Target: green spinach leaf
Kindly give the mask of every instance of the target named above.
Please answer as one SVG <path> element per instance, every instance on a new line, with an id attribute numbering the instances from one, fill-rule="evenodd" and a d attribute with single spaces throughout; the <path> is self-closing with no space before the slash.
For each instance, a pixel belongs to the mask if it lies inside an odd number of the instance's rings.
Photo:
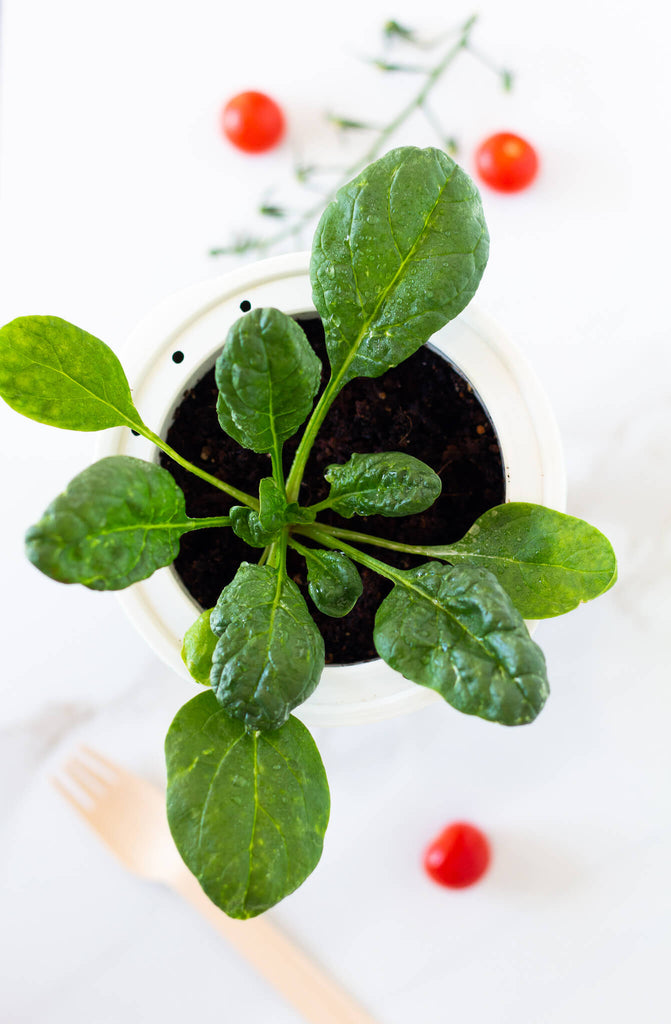
<path id="1" fill-rule="evenodd" d="M 602 594 L 615 583 L 617 575 L 616 557 L 609 541 L 599 530 L 584 521 L 542 506 L 528 503 L 508 503 L 488 510 L 476 522 L 463 539 L 451 545 L 427 547 L 422 550 L 430 557 L 438 557 L 454 564 L 477 564 L 493 572 L 525 619 L 538 619 L 561 615 Z"/>
<path id="2" fill-rule="evenodd" d="M 320 381 L 321 365 L 302 330 L 294 320 L 275 308 L 251 310 L 232 326 L 215 368 L 216 382 L 220 392 L 217 404 L 219 421 L 223 429 L 241 445 L 259 453 L 279 453 L 284 442 L 295 433 L 310 411 Z"/>
<path id="3" fill-rule="evenodd" d="M 210 679 L 217 698 L 230 715 L 241 720 L 248 728 L 270 730 L 279 728 L 288 717 L 292 709 L 307 699 L 318 684 L 324 665 L 324 641 L 296 584 L 283 573 L 272 567 L 242 563 L 233 580 L 222 592 L 211 617 L 211 628 L 219 638 L 215 648 Z"/>
<path id="4" fill-rule="evenodd" d="M 154 464 L 128 456 L 111 456 L 94 463 L 73 479 L 64 492 L 51 503 L 40 521 L 29 529 L 26 536 L 26 553 L 31 562 L 45 574 L 63 583 L 80 583 L 93 590 L 118 590 L 149 576 L 157 569 L 171 563 L 177 555 L 182 534 L 193 529 L 195 522 L 186 516 L 183 493 L 168 471 Z"/>
<path id="5" fill-rule="evenodd" d="M 268 734 L 248 732 L 242 723 L 228 717 L 211 692 L 200 693 L 177 713 L 165 739 L 168 780 L 167 813 L 172 834 L 181 856 L 210 899 L 231 917 L 246 919 L 258 915 L 295 890 L 313 870 L 320 858 L 329 815 L 329 792 L 323 764 L 309 731 L 292 716 L 279 730 Z"/>
<path id="6" fill-rule="evenodd" d="M 302 547 L 298 548 L 306 559 L 307 569 L 308 591 L 317 608 L 323 613 L 332 617 L 343 617 L 352 610 L 364 590 L 360 575 L 353 562 L 341 552 Z"/>
<path id="7" fill-rule="evenodd" d="M 259 486 L 259 507 L 258 518 L 260 527 L 270 534 L 277 533 L 286 523 L 287 504 L 286 497 L 283 490 L 272 476 L 261 480 Z"/>
<path id="8" fill-rule="evenodd" d="M 110 348 L 94 336 L 66 321 L 52 316 L 28 316 L 16 319 L 0 329 L 0 395 L 15 410 L 30 418 L 46 424 L 66 429 L 92 431 L 119 426 L 129 426 L 139 430 L 146 429 L 133 403 L 128 382 L 120 362 Z"/>
<path id="9" fill-rule="evenodd" d="M 230 512 L 231 526 L 235 534 L 251 547 L 264 548 L 271 543 L 277 535 L 277 531 L 267 531 L 260 525 L 258 513 L 246 506 L 232 506 Z"/>
<path id="10" fill-rule="evenodd" d="M 286 514 L 286 522 L 289 524 L 309 524 L 314 522 L 316 518 L 316 514 L 313 509 L 300 507 L 297 502 L 292 502 L 287 505 Z"/>
<path id="11" fill-rule="evenodd" d="M 323 214 L 314 237 L 310 272 L 315 305 L 324 323 L 329 360 L 339 387 L 355 377 L 375 377 L 409 357 L 440 328 L 462 311 L 474 294 L 488 259 L 488 236 L 479 194 L 473 182 L 445 153 L 438 150 L 404 147 L 389 152 L 340 189 Z"/>
<path id="12" fill-rule="evenodd" d="M 309 509 L 300 508 L 297 503 L 287 504 L 286 497 L 282 489 L 272 476 L 260 480 L 259 491 L 259 511 L 255 512 L 247 506 L 234 506 L 230 511 L 231 524 L 234 531 L 239 537 L 252 547 L 265 547 L 275 539 L 283 526 L 293 523 L 303 524 L 313 522 L 316 514 Z"/>
<path id="13" fill-rule="evenodd" d="M 371 454 L 354 454 L 347 463 L 329 466 L 324 475 L 331 486 L 328 498 L 322 504 L 327 505 L 344 517 L 351 518 L 354 514 L 363 516 L 381 514 L 390 517 L 401 517 L 424 511 L 432 505 L 441 492 L 441 480 L 431 468 L 412 456 L 397 451 Z"/>
<path id="14" fill-rule="evenodd" d="M 259 486 L 259 512 L 243 506 L 235 506 L 230 510 L 231 524 L 235 533 L 251 547 L 264 547 L 271 543 L 286 522 L 287 503 L 285 495 L 273 477 L 268 477 L 261 480 Z"/>
<path id="15" fill-rule="evenodd" d="M 493 575 L 485 570 L 472 566 L 448 566 L 430 562 L 411 570 L 396 571 L 402 578 L 380 605 L 375 619 L 374 642 L 380 656 L 408 679 L 435 690 L 458 710 L 507 725 L 527 724 L 538 715 L 549 693 L 543 654 L 530 637 L 523 619 Z"/>
<path id="16" fill-rule="evenodd" d="M 206 609 L 194 622 L 184 635 L 181 652 L 182 659 L 192 677 L 199 683 L 205 686 L 210 686 L 210 676 L 213 654 L 217 639 L 210 626 L 210 620 L 213 609 Z"/>

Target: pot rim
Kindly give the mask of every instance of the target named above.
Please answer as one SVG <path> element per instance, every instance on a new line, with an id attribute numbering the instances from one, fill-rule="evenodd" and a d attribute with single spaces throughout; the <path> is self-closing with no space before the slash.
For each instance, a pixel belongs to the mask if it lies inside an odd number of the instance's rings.
<path id="1" fill-rule="evenodd" d="M 314 313 L 309 280 L 309 252 L 298 252 L 259 261 L 186 288 L 163 301 L 140 322 L 128 338 L 122 357 L 135 399 L 146 422 L 163 437 L 184 391 L 213 364 L 229 325 L 241 315 L 240 303 L 247 299 L 254 306 L 275 305 L 291 315 Z M 566 477 L 558 427 L 546 395 L 529 363 L 494 320 L 471 303 L 458 317 L 431 338 L 429 344 L 445 355 L 470 382 L 489 415 L 499 440 L 505 472 L 506 501 L 531 501 L 564 511 L 566 499 Z M 406 713 L 439 699 L 438 693 L 410 682 L 378 659 L 347 666 L 326 666 L 317 690 L 294 713 L 310 725 L 358 724 Z M 193 685 L 180 656 L 182 634 L 201 611 L 170 566 L 116 595 L 127 615 L 159 657 Z M 155 460 L 159 454 L 151 443 L 123 428 L 106 431 L 99 446 L 100 455 L 126 454 Z M 178 364 L 171 357 L 178 350 L 185 357 Z"/>

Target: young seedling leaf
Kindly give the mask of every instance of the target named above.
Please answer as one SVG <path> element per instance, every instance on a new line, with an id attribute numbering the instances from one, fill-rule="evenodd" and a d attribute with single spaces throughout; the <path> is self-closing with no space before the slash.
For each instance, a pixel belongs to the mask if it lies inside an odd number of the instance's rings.
<path id="1" fill-rule="evenodd" d="M 205 686 L 210 686 L 210 675 L 213 654 L 217 639 L 210 626 L 210 618 L 213 609 L 206 609 L 194 622 L 184 635 L 181 651 L 181 657 L 191 676 L 199 683 Z"/>
<path id="2" fill-rule="evenodd" d="M 276 538 L 280 529 L 288 523 L 304 523 L 314 521 L 315 514 L 306 509 L 302 509 L 295 503 L 288 505 L 283 490 L 272 476 L 261 480 L 259 486 L 259 511 L 256 512 L 245 506 L 234 506 L 230 511 L 231 524 L 235 533 L 249 545 L 255 547 L 265 547 Z"/>
<path id="3" fill-rule="evenodd" d="M 286 497 L 282 489 L 273 477 L 268 477 L 261 480 L 259 486 L 259 507 L 258 518 L 260 527 L 270 534 L 277 533 L 286 523 L 287 502 Z"/>
<path id="4" fill-rule="evenodd" d="M 343 517 L 351 518 L 354 514 L 363 516 L 379 514 L 391 517 L 400 517 L 422 512 L 432 505 L 441 492 L 441 480 L 431 468 L 412 456 L 397 451 L 371 454 L 354 454 L 347 463 L 329 466 L 324 474 L 331 487 L 327 501 L 329 506 Z"/>
<path id="5" fill-rule="evenodd" d="M 287 504 L 285 494 L 272 476 L 261 480 L 259 486 L 259 512 L 254 511 L 247 507 L 235 506 L 230 510 L 231 524 L 234 532 L 249 545 L 255 547 L 264 547 L 271 543 L 286 521 Z"/>
<path id="6" fill-rule="evenodd" d="M 300 886 L 320 860 L 329 814 L 329 791 L 322 761 L 309 731 L 293 716 L 279 729 L 271 733 L 248 732 L 241 722 L 229 718 L 210 691 L 199 694 L 179 710 L 166 736 L 167 788 L 167 814 L 174 841 L 189 870 L 195 875 L 209 898 L 231 917 L 245 919 L 257 916 Z"/>
<path id="7" fill-rule="evenodd" d="M 277 530 L 267 531 L 261 526 L 258 513 L 246 506 L 233 506 L 229 513 L 233 532 L 251 547 L 264 548 L 272 542 L 277 535 Z"/>
<path id="8" fill-rule="evenodd" d="M 316 518 L 316 514 L 312 509 L 300 507 L 296 501 L 288 504 L 286 511 L 286 520 L 288 524 L 309 524 L 314 522 Z"/>
<path id="9" fill-rule="evenodd" d="M 453 564 L 469 564 L 478 565 L 492 572 L 525 619 L 539 619 L 561 615 L 602 594 L 615 583 L 617 575 L 616 557 L 609 541 L 599 530 L 582 520 L 539 505 L 527 503 L 508 503 L 491 509 L 484 513 L 461 540 L 451 545 L 424 548 L 427 556 L 441 558 Z"/>
<path id="10" fill-rule="evenodd" d="M 313 245 L 310 273 L 315 305 L 323 321 L 330 364 L 339 388 L 356 376 L 376 377 L 410 356 L 469 303 L 480 281 L 488 257 L 488 235 L 479 194 L 472 180 L 441 150 L 406 147 L 392 150 L 339 190 L 319 221 Z"/>
<path id="11" fill-rule="evenodd" d="M 543 653 L 530 637 L 522 617 L 492 574 L 476 566 L 450 566 L 429 562 L 417 568 L 401 572 L 402 579 L 380 605 L 375 619 L 374 642 L 378 653 L 389 665 L 410 680 L 435 690 L 458 710 L 507 725 L 517 725 L 531 722 L 543 707 L 549 691 Z"/>
<path id="12" fill-rule="evenodd" d="M 15 410 L 30 418 L 49 425 L 71 430 L 94 431 L 119 426 L 128 426 L 142 430 L 144 425 L 133 403 L 128 382 L 120 362 L 110 348 L 100 340 L 68 322 L 54 316 L 26 316 L 14 320 L 0 329 L 0 395 Z"/>
<path id="13" fill-rule="evenodd" d="M 306 559 L 307 569 L 308 591 L 317 608 L 323 613 L 332 617 L 343 617 L 352 610 L 363 591 L 363 585 L 359 573 L 354 564 L 344 553 L 329 550 L 301 548 L 301 552 Z"/>
<path id="14" fill-rule="evenodd" d="M 294 320 L 275 308 L 250 310 L 232 326 L 216 364 L 215 375 L 220 394 L 217 403 L 219 421 L 224 431 L 244 447 L 259 453 L 279 452 L 283 443 L 295 433 L 310 411 L 319 385 L 322 366 L 302 330 Z"/>
<path id="15" fill-rule="evenodd" d="M 292 709 L 307 699 L 318 684 L 324 665 L 324 641 L 296 584 L 283 573 L 272 567 L 242 563 L 233 580 L 222 592 L 210 620 L 211 629 L 219 638 L 214 651 L 210 679 L 217 699 L 231 716 L 241 720 L 248 728 L 270 730 L 279 728 L 287 719 Z"/>
<path id="16" fill-rule="evenodd" d="M 94 463 L 71 481 L 64 492 L 52 502 L 39 522 L 30 528 L 26 535 L 26 553 L 31 562 L 46 575 L 63 583 L 80 583 L 93 590 L 118 590 L 149 576 L 157 569 L 171 563 L 177 555 L 181 536 L 192 529 L 194 522 L 186 516 L 183 493 L 169 472 L 154 464 L 128 456 L 111 456 Z"/>

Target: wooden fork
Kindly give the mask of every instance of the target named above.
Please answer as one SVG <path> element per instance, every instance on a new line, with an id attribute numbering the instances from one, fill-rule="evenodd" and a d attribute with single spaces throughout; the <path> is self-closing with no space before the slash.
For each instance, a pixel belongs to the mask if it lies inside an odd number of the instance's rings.
<path id="1" fill-rule="evenodd" d="M 52 780 L 58 790 L 127 869 L 142 877 L 165 884 L 195 907 L 228 942 L 312 1024 L 375 1024 L 374 1020 L 328 976 L 265 917 L 242 921 L 231 919 L 210 902 L 177 853 L 168 828 L 163 794 L 154 786 L 87 747 L 83 746 L 62 768 L 67 784 L 57 777 Z"/>

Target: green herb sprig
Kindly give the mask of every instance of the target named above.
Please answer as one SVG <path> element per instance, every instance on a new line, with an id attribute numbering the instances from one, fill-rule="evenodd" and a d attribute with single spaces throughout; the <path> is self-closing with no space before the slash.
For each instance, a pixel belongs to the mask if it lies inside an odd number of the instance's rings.
<path id="1" fill-rule="evenodd" d="M 453 156 L 458 153 L 458 143 L 454 135 L 445 130 L 430 103 L 431 94 L 448 70 L 461 55 L 468 55 L 493 73 L 505 91 L 511 91 L 514 78 L 510 70 L 500 67 L 473 45 L 472 36 L 478 20 L 477 15 L 472 15 L 459 27 L 430 39 L 423 39 L 416 31 L 391 20 L 383 26 L 383 37 L 387 45 L 400 44 L 416 52 L 440 55 L 433 62 L 420 64 L 395 61 L 379 58 L 367 62 L 383 73 L 410 73 L 420 79 L 420 85 L 410 98 L 387 124 L 376 125 L 357 117 L 328 112 L 327 119 L 339 132 L 361 132 L 370 137 L 368 145 L 355 161 L 341 168 L 326 168 L 313 164 L 298 163 L 294 169 L 294 177 L 299 184 L 306 185 L 315 181 L 317 176 L 335 170 L 337 179 L 329 190 L 320 192 L 320 200 L 295 211 L 284 204 L 263 200 L 257 210 L 262 216 L 285 221 L 282 227 L 265 236 L 240 235 L 228 244 L 210 249 L 210 256 L 245 255 L 251 253 L 263 254 L 292 239 L 296 240 L 343 185 L 380 155 L 389 145 L 393 137 L 416 112 L 422 114 L 435 133 L 440 146 Z"/>
<path id="2" fill-rule="evenodd" d="M 319 861 L 329 814 L 329 790 L 321 758 L 310 733 L 291 713 L 316 690 L 324 665 L 324 642 L 304 597 L 286 571 L 289 546 L 305 559 L 310 599 L 323 614 L 342 617 L 351 611 L 363 591 L 358 565 L 381 575 L 393 585 L 376 612 L 373 641 L 381 658 L 409 680 L 434 690 L 459 711 L 509 726 L 530 723 L 549 696 L 545 660 L 523 620 L 560 615 L 608 590 L 616 578 L 615 554 L 605 536 L 585 522 L 535 504 L 508 503 L 488 510 L 457 543 L 429 547 L 391 541 L 319 521 L 326 508 L 346 519 L 368 515 L 409 516 L 429 508 L 440 494 L 441 480 L 428 465 L 401 452 L 359 453 L 325 471 L 329 495 L 311 508 L 300 505 L 302 477 L 318 430 L 336 396 L 355 377 L 377 377 L 406 359 L 466 307 L 478 285 L 488 256 L 488 235 L 477 188 L 444 151 L 408 147 L 392 150 L 339 190 L 322 215 L 314 240 L 310 270 L 314 303 L 324 326 L 331 377 L 315 405 L 322 366 L 295 320 L 275 308 L 253 309 L 232 325 L 216 364 L 218 422 L 241 446 L 269 455 L 271 471 L 253 496 L 192 466 L 143 423 L 120 363 L 105 343 L 56 317 L 23 317 L 0 329 L 0 394 L 16 411 L 41 422 L 77 431 L 129 426 L 237 501 L 226 517 L 193 520 L 186 515 L 183 493 L 167 470 L 135 458 L 114 455 L 81 472 L 27 533 L 27 556 L 48 577 L 102 591 L 125 587 L 173 561 L 184 532 L 226 526 L 234 531 L 258 558 L 242 563 L 213 608 L 202 612 L 184 636 L 183 658 L 194 681 L 208 688 L 179 709 L 166 738 L 168 820 L 179 852 L 210 898 L 233 918 L 252 918 L 300 886 Z M 427 559 L 414 569 L 400 570 L 369 553 L 375 548 L 409 552 Z M 304 428 L 287 478 L 282 463 L 283 444 Z"/>

